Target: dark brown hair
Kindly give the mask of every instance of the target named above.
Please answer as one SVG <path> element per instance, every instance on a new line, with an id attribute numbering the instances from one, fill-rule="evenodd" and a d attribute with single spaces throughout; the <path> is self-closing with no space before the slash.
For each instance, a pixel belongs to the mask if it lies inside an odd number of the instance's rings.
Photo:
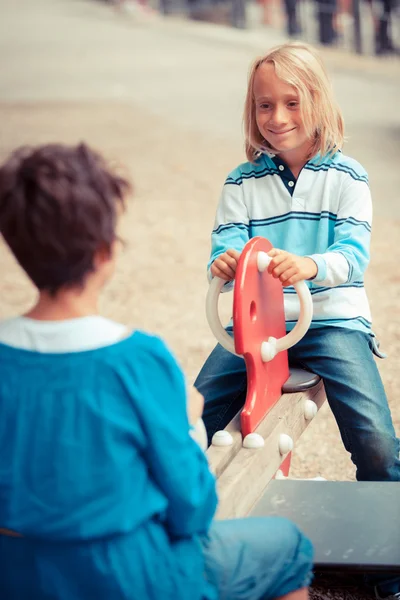
<path id="1" fill-rule="evenodd" d="M 16 259 L 39 290 L 44 290 L 54 295 L 63 287 L 70 287 L 83 284 L 85 278 L 94 268 L 93 261 L 95 253 L 100 249 L 110 250 L 116 236 L 116 227 L 118 212 L 125 207 L 124 198 L 130 187 L 128 181 L 114 173 L 101 156 L 82 143 L 76 146 L 53 144 L 32 148 L 25 147 L 17 149 L 0 168 L 0 232 Z"/>

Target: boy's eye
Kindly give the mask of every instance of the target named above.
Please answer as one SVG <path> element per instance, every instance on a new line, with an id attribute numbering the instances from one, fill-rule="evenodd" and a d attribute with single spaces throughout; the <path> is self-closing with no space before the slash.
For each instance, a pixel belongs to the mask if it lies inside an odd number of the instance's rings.
<path id="1" fill-rule="evenodd" d="M 260 109 L 264 110 L 268 110 L 271 106 L 271 104 L 269 103 L 261 103 L 259 106 Z"/>
<path id="2" fill-rule="evenodd" d="M 297 108 L 299 106 L 299 102 L 297 101 L 291 101 L 288 103 L 288 107 L 291 108 Z"/>

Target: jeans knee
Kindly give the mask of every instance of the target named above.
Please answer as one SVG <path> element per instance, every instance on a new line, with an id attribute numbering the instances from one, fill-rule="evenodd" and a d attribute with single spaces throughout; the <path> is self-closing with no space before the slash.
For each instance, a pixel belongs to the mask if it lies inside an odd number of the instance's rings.
<path id="1" fill-rule="evenodd" d="M 290 520 L 284 517 L 272 517 L 274 522 L 274 526 L 276 530 L 277 540 L 277 545 L 281 543 L 283 547 L 291 547 L 296 544 L 300 533 L 298 527 Z"/>
<path id="2" fill-rule="evenodd" d="M 294 523 L 287 519 L 279 517 L 274 517 L 274 527 L 276 532 L 272 542 L 274 549 L 275 565 L 276 572 L 280 574 L 276 581 L 276 590 L 277 596 L 283 595 L 309 585 L 312 579 L 313 557 L 313 547 L 311 542 L 299 529 Z"/>
<path id="3" fill-rule="evenodd" d="M 302 561 L 308 557 L 310 565 L 312 561 L 313 551 L 311 542 L 308 539 L 292 521 L 283 517 L 272 517 L 274 521 L 275 534 L 274 537 L 274 546 L 277 553 L 291 561 L 295 561 L 301 555 L 301 559 Z"/>
<path id="4" fill-rule="evenodd" d="M 368 439 L 366 444 L 357 450 L 357 454 L 355 462 L 357 466 L 357 480 L 374 480 L 376 481 L 395 480 L 400 480 L 399 440 L 384 433 L 375 432 L 374 439 Z"/>

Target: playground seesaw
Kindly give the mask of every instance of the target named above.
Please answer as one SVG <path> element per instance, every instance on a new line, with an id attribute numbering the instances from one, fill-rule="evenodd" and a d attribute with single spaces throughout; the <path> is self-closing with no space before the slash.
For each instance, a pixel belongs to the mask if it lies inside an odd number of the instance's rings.
<path id="1" fill-rule="evenodd" d="M 301 369 L 289 369 L 287 350 L 305 335 L 312 320 L 312 300 L 306 282 L 295 284 L 300 306 L 299 319 L 293 330 L 286 334 L 282 284 L 268 273 L 270 242 L 264 238 L 255 237 L 246 244 L 238 263 L 233 294 L 233 339 L 221 324 L 218 313 L 218 299 L 225 282 L 217 277 L 212 280 L 207 297 L 206 310 L 210 327 L 218 341 L 225 349 L 244 358 L 247 372 L 247 394 L 244 407 L 224 430 L 216 433 L 207 453 L 211 469 L 216 473 L 219 498 L 218 518 L 270 515 L 286 516 L 296 522 L 315 544 L 315 567 L 320 570 L 400 573 L 400 483 L 329 481 L 289 479 L 291 453 L 297 442 L 326 399 L 323 382 L 319 376 Z"/>

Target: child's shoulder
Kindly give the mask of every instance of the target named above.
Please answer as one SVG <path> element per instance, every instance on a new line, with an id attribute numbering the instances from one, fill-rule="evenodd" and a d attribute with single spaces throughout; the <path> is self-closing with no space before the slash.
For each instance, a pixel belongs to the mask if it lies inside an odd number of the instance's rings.
<path id="1" fill-rule="evenodd" d="M 177 368 L 177 361 L 175 355 L 161 337 L 136 328 L 119 343 L 109 347 L 106 360 L 111 362 L 114 366 L 118 365 L 129 370 L 152 368 L 157 364 L 157 368 L 163 369 L 167 364 L 169 368 Z"/>
<path id="2" fill-rule="evenodd" d="M 253 162 L 249 162 L 249 161 L 242 163 L 230 172 L 225 182 L 227 184 L 235 184 L 239 185 L 246 179 L 262 177 L 270 173 L 278 173 L 277 168 L 273 161 L 268 156 L 260 154 Z"/>
<path id="3" fill-rule="evenodd" d="M 331 166 L 337 170 L 347 173 L 351 177 L 356 180 L 368 182 L 368 174 L 364 167 L 355 159 L 344 154 L 340 150 L 332 156 L 331 161 Z"/>
<path id="4" fill-rule="evenodd" d="M 148 389 L 154 389 L 160 382 L 167 382 L 171 389 L 165 389 L 165 396 L 184 388 L 185 380 L 183 372 L 175 355 L 161 337 L 141 330 L 135 330 L 131 335 L 115 348 L 115 354 L 109 357 L 107 361 L 114 375 L 117 374 L 118 379 L 124 382 L 125 387 L 140 390 L 144 383 Z"/>
<path id="5" fill-rule="evenodd" d="M 110 349 L 115 350 L 117 354 L 127 355 L 127 352 L 124 343 L 128 345 L 131 349 L 138 353 L 144 352 L 155 355 L 157 357 L 165 356 L 170 354 L 170 352 L 162 338 L 154 334 L 138 329 L 133 329 L 126 337 L 121 340 L 121 343 L 110 347 Z"/>

